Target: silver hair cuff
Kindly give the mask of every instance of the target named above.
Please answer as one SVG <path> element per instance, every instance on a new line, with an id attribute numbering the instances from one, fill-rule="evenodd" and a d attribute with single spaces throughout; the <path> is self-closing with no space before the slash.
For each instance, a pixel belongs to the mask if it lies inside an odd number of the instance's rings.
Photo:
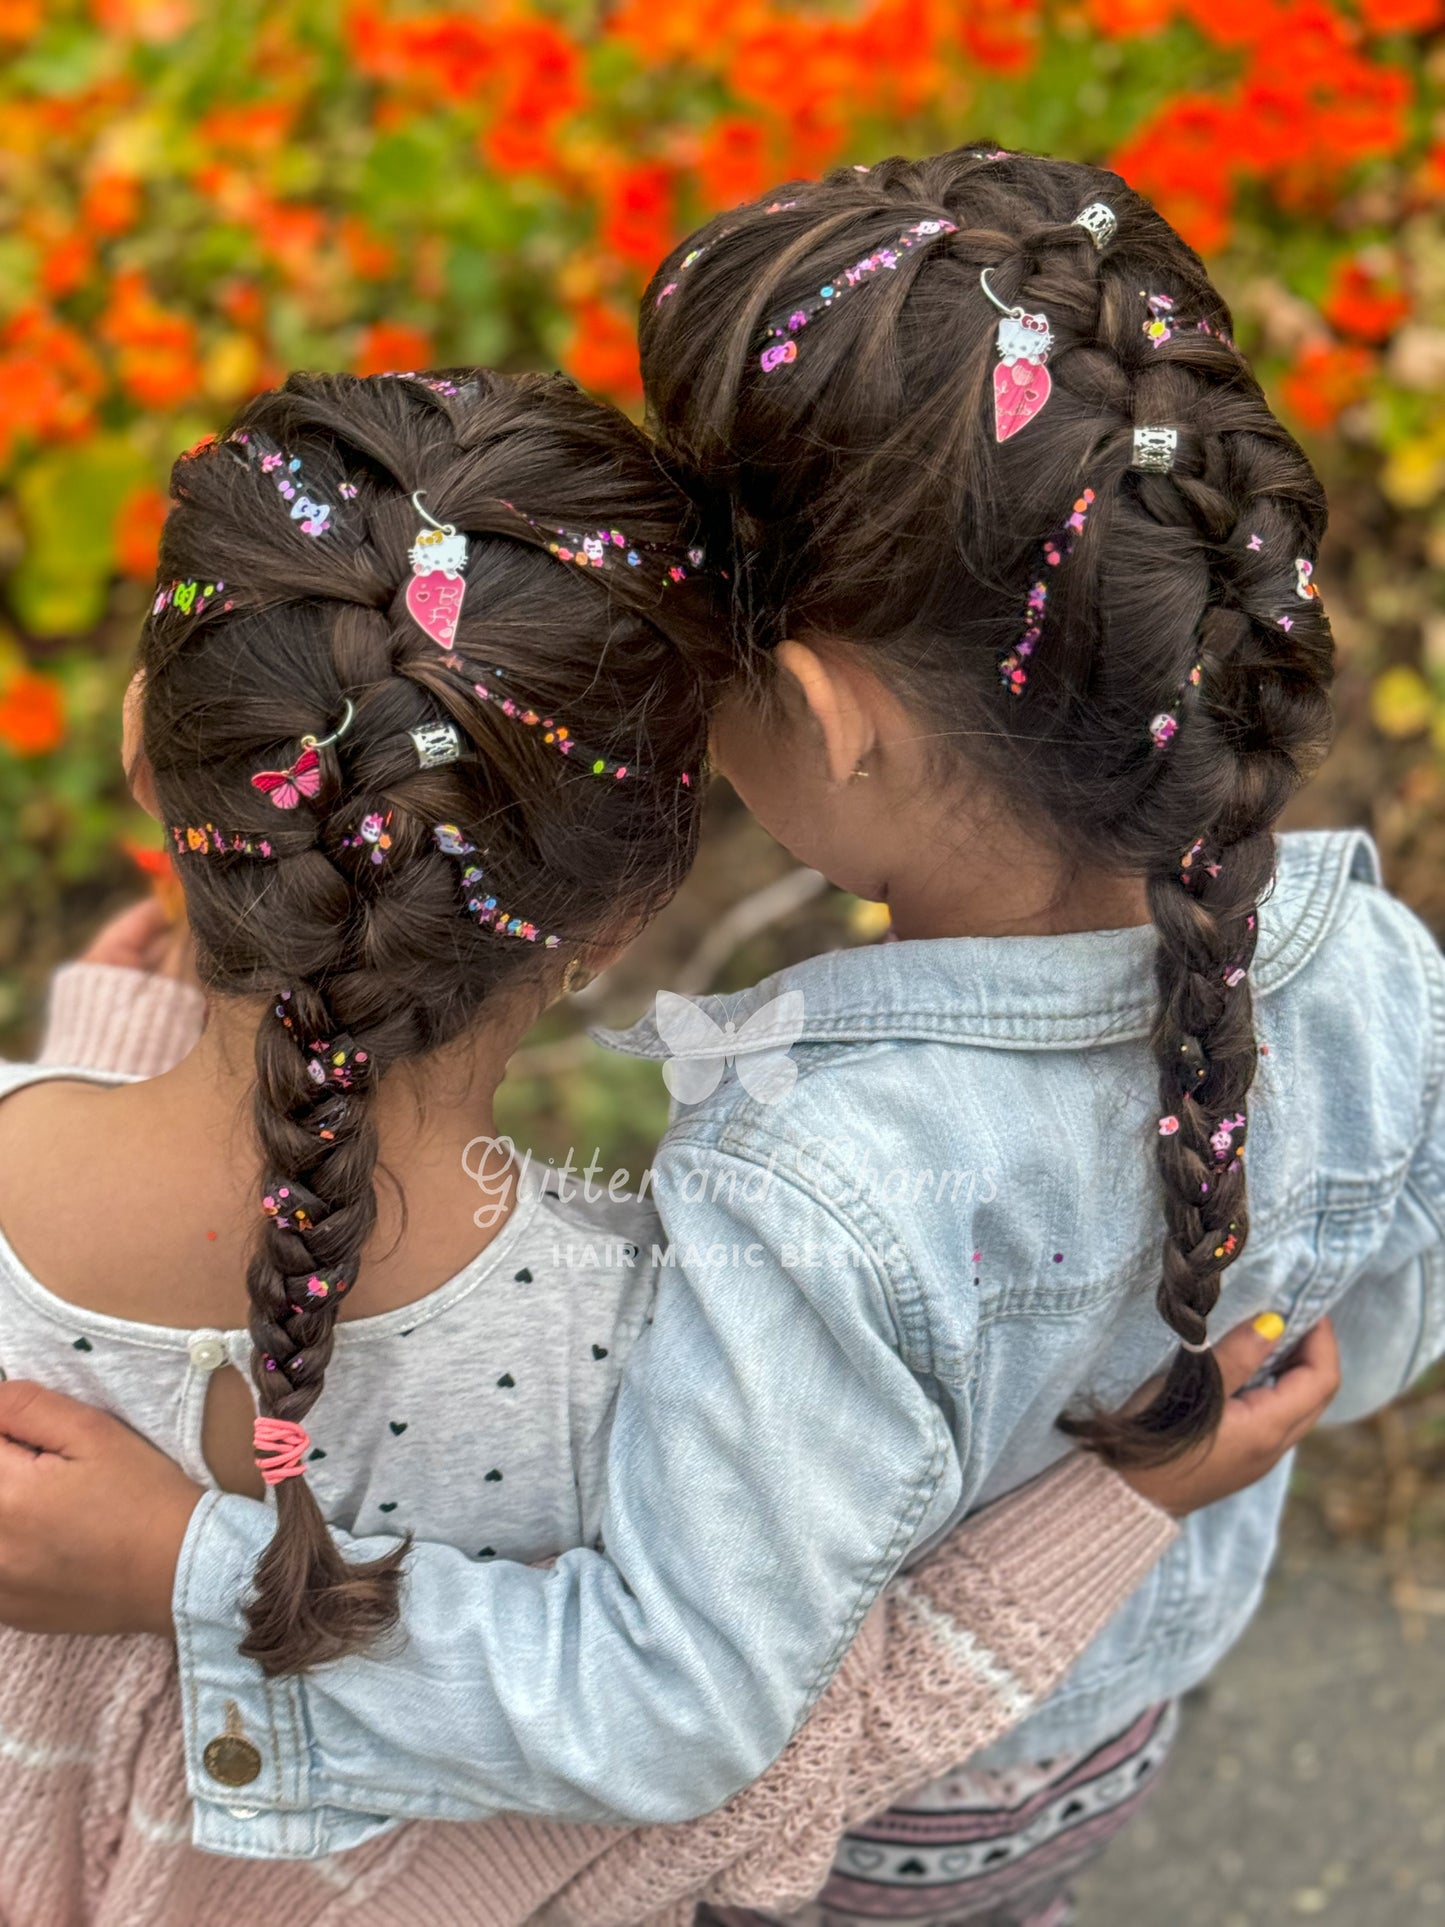
<path id="1" fill-rule="evenodd" d="M 1102 252 L 1112 241 L 1117 232 L 1118 220 L 1113 210 L 1104 202 L 1094 202 L 1082 209 L 1071 224 L 1081 226 L 1089 235 L 1096 249 Z"/>
<path id="2" fill-rule="evenodd" d="M 1133 434 L 1133 456 L 1130 467 L 1147 472 L 1169 472 L 1173 468 L 1179 440 L 1177 428 L 1159 426 L 1135 427 Z"/>
<path id="3" fill-rule="evenodd" d="M 446 765 L 459 760 L 462 754 L 462 746 L 458 730 L 452 723 L 439 721 L 425 724 L 412 729 L 408 733 L 416 751 L 419 767 L 425 769 Z"/>

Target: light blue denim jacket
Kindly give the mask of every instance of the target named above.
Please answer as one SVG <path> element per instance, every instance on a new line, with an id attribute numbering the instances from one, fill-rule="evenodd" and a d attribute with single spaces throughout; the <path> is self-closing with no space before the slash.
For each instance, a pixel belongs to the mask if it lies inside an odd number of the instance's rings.
<path id="1" fill-rule="evenodd" d="M 1163 1225 L 1152 1170 L 1159 1101 L 1149 1048 L 1154 937 L 1148 928 L 1055 937 L 907 942 L 817 957 L 739 999 L 738 1022 L 790 989 L 804 1000 L 796 1086 L 774 1103 L 751 1098 L 735 1074 L 675 1117 L 657 1161 L 657 1198 L 677 1255 L 624 1379 L 609 1456 L 606 1552 L 571 1551 L 550 1572 L 475 1563 L 440 1545 L 413 1553 L 401 1650 L 270 1683 L 237 1655 L 240 1601 L 272 1524 L 253 1501 L 211 1493 L 197 1508 L 182 1556 L 175 1599 L 197 1843 L 239 1855 L 313 1856 L 368 1838 L 388 1816 L 472 1817 L 503 1808 L 595 1821 L 677 1820 L 714 1808 L 774 1759 L 826 1682 L 870 1603 L 889 1576 L 964 1514 L 1035 1476 L 1066 1449 L 1054 1418 L 1083 1396 L 1115 1402 L 1166 1361 L 1173 1343 L 1152 1307 Z M 1445 967 L 1427 931 L 1381 888 L 1369 839 L 1348 833 L 1286 835 L 1252 974 L 1263 1055 L 1250 1106 L 1251 1234 L 1211 1323 L 1215 1334 L 1269 1307 L 1287 1318 L 1286 1346 L 1328 1310 L 1337 1318 L 1346 1372 L 1334 1416 L 1349 1418 L 1385 1403 L 1445 1347 Z M 1199 1515 L 1049 1698 L 989 1757 L 994 1763 L 1092 1745 L 1205 1676 L 1250 1619 L 1270 1563 L 1289 1467 Z M 262 1776 L 237 1795 L 208 1778 L 202 1751 L 226 1727 L 228 1702 L 263 1753 Z M 624 1041 L 642 1055 L 666 1055 L 650 1021 Z"/>

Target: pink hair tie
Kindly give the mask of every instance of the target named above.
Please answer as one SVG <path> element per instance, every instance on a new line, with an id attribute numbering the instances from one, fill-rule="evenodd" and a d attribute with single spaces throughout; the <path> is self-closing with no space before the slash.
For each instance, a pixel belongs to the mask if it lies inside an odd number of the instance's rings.
<path id="1" fill-rule="evenodd" d="M 272 1487 L 293 1476 L 305 1476 L 304 1458 L 311 1444 L 310 1436 L 300 1424 L 289 1420 L 260 1416 L 255 1420 L 253 1439 L 258 1464 L 266 1484 Z"/>

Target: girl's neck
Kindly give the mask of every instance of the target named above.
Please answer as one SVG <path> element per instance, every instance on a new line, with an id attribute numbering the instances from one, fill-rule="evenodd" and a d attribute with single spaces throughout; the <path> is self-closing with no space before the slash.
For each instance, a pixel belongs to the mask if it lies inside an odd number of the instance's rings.
<path id="1" fill-rule="evenodd" d="M 887 895 L 894 930 L 900 939 L 1037 936 L 1126 928 L 1150 922 L 1144 881 L 1067 863 L 1056 848 L 1047 847 L 1000 817 L 965 823 L 952 813 L 939 817 L 930 810 L 917 825 L 900 824 L 894 845 L 899 853 L 889 864 Z"/>

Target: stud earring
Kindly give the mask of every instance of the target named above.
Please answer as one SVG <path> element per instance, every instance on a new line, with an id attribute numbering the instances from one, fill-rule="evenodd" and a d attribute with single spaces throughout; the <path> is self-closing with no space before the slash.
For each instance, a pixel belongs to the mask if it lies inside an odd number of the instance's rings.
<path id="1" fill-rule="evenodd" d="M 860 765 L 853 770 L 850 777 L 850 781 L 856 781 L 862 779 L 866 779 L 870 776 L 870 772 L 865 768 Z"/>

